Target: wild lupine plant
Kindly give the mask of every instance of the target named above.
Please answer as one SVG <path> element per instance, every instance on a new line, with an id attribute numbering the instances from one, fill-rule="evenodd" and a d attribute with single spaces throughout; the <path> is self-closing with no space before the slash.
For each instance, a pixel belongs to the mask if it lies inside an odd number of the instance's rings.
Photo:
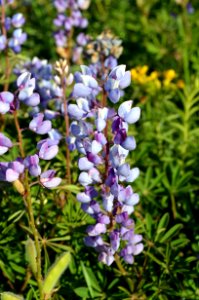
<path id="1" fill-rule="evenodd" d="M 85 46 L 87 39 L 86 35 L 84 33 L 80 33 L 77 37 L 75 46 L 73 43 L 73 39 L 72 38 L 74 33 L 74 29 L 78 28 L 79 29 L 85 29 L 88 25 L 88 21 L 82 14 L 82 10 L 86 10 L 89 6 L 91 0 L 54 0 L 54 5 L 57 11 L 57 16 L 54 20 L 54 24 L 57 30 L 54 34 L 55 42 L 57 47 L 57 51 L 62 57 L 70 59 L 72 57 L 73 62 L 79 61 L 82 51 L 82 46 Z"/>
<path id="2" fill-rule="evenodd" d="M 69 185 L 72 180 L 71 169 L 71 151 L 77 150 L 79 154 L 78 166 L 80 170 L 78 181 L 85 189 L 77 195 L 77 199 L 81 204 L 81 209 L 93 218 L 93 224 L 88 226 L 87 235 L 84 240 L 86 245 L 94 248 L 99 253 L 98 260 L 109 266 L 115 261 L 119 267 L 121 257 L 126 263 L 133 264 L 135 255 L 143 251 L 142 236 L 135 233 L 135 223 L 130 216 L 139 200 L 138 194 L 134 192 L 130 184 L 140 175 L 137 167 L 131 168 L 126 160 L 129 152 L 137 147 L 134 137 L 128 135 L 128 126 L 138 121 L 140 114 L 140 109 L 132 106 L 132 100 L 124 102 L 118 106 L 124 90 L 130 83 L 131 74 L 124 65 L 117 66 L 117 59 L 122 52 L 121 42 L 108 32 L 99 37 L 96 42 L 92 40 L 87 48 L 87 53 L 91 58 L 92 66 L 81 66 L 82 72 L 76 72 L 74 77 L 76 82 L 72 92 L 67 99 L 68 88 L 73 82 L 73 78 L 66 60 L 59 61 L 55 64 L 56 76 L 54 76 L 52 65 L 36 58 L 15 69 L 15 73 L 19 76 L 16 82 L 17 87 L 14 93 L 8 91 L 8 84 L 4 86 L 4 90 L 0 94 L 0 111 L 1 117 L 7 114 L 13 119 L 17 133 L 17 140 L 11 140 L 6 133 L 0 133 L 0 155 L 3 155 L 3 160 L 0 164 L 0 180 L 12 184 L 22 197 L 26 206 L 30 230 L 29 237 L 26 247 L 31 246 L 34 263 L 31 269 L 36 280 L 41 300 L 49 299 L 53 292 L 54 282 L 50 289 L 48 283 L 48 276 L 43 281 L 43 274 L 40 237 L 34 216 L 32 193 L 32 187 L 37 185 L 44 188 L 51 189 L 57 187 L 61 183 L 62 179 L 56 176 L 55 170 L 45 168 L 45 163 L 50 161 L 58 154 L 60 141 L 64 136 L 66 151 L 66 179 Z M 87 27 L 87 20 L 82 17 L 80 9 L 86 9 L 90 2 L 86 0 L 68 1 L 57 1 L 53 2 L 59 13 L 55 23 L 60 29 L 55 35 L 58 47 L 68 49 L 74 26 L 82 28 Z M 5 2 L 1 1 L 2 15 L 1 23 L 3 31 L 1 41 L 2 48 L 9 63 L 7 52 L 9 46 L 15 52 L 20 52 L 22 42 L 26 37 L 20 28 L 25 20 L 21 14 L 17 14 L 11 19 L 5 19 L 5 8 L 11 1 Z M 23 135 L 26 130 L 45 138 L 38 141 L 29 154 L 25 146 Z M 52 119 L 64 116 L 65 126 L 64 134 L 60 134 L 57 130 L 52 128 Z M 18 115 L 19 109 L 23 109 L 31 119 L 27 127 L 22 129 Z M 15 39 L 15 34 L 8 40 L 7 32 L 11 25 L 20 29 L 23 37 L 20 41 Z M 18 147 L 18 153 L 11 162 L 6 159 L 6 154 L 12 147 Z M 88 38 L 81 33 L 77 38 L 79 46 L 85 46 Z M 75 55 L 72 60 L 77 60 L 80 47 L 74 50 Z M 65 259 L 65 266 L 68 262 L 68 255 L 59 260 Z M 60 275 L 64 269 L 63 264 L 60 268 Z M 10 71 L 5 78 L 9 79 Z M 69 15 L 65 15 L 66 10 Z"/>
<path id="3" fill-rule="evenodd" d="M 21 174 L 24 176 L 25 169 L 29 170 L 30 175 L 36 177 L 40 176 L 39 183 L 46 187 L 46 182 L 48 182 L 48 187 L 53 187 L 57 185 L 51 184 L 54 172 L 51 170 L 46 174 L 50 174 L 50 176 L 46 177 L 41 172 L 41 168 L 39 164 L 39 159 L 50 160 L 58 153 L 58 146 L 59 141 L 49 137 L 38 142 L 35 151 L 35 155 L 27 156 L 24 149 L 22 135 L 22 130 L 18 121 L 17 112 L 23 104 L 29 107 L 36 107 L 40 102 L 40 98 L 39 94 L 34 92 L 35 86 L 35 78 L 32 78 L 30 73 L 25 72 L 17 78 L 17 89 L 14 94 L 8 91 L 2 92 L 0 94 L 0 113 L 3 114 L 9 113 L 13 115 L 14 120 L 18 135 L 18 139 L 20 156 L 15 161 L 6 163 L 1 163 L 1 180 L 10 182 L 14 182 L 20 178 Z M 29 124 L 29 129 L 39 135 L 47 135 L 51 136 L 52 125 L 50 120 L 44 120 L 44 113 L 36 113 L 33 117 Z M 1 155 L 7 152 L 13 145 L 13 144 L 5 135 L 1 133 Z M 56 184 L 60 184 L 60 179 L 58 179 Z"/>
<path id="4" fill-rule="evenodd" d="M 6 161 L 6 155 L 4 158 L 4 162 L 0 162 L 0 181 L 11 183 L 22 196 L 24 200 L 27 210 L 30 229 L 34 238 L 34 244 L 36 256 L 36 271 L 34 274 L 37 281 L 41 299 L 44 299 L 42 276 L 41 257 L 41 251 L 38 232 L 36 226 L 33 212 L 31 190 L 32 186 L 37 184 L 45 188 L 50 189 L 59 185 L 61 181 L 61 178 L 55 176 L 55 171 L 51 169 L 42 172 L 40 164 L 41 161 L 48 161 L 54 158 L 58 152 L 58 146 L 59 140 L 52 138 L 53 134 L 52 124 L 50 120 L 45 120 L 43 113 L 34 114 L 30 122 L 27 130 L 29 130 L 40 136 L 45 136 L 45 139 L 40 140 L 35 147 L 35 154 L 28 155 L 24 146 L 23 135 L 23 129 L 20 125 L 18 115 L 18 110 L 23 106 L 34 107 L 40 104 L 40 98 L 39 94 L 34 92 L 35 86 L 35 78 L 31 78 L 31 73 L 26 72 L 19 76 L 16 83 L 18 89 L 13 93 L 6 91 L 0 92 L 0 115 L 12 114 L 17 133 L 18 140 L 12 141 L 4 133 L 0 133 L 0 155 L 3 155 L 13 147 L 18 145 L 19 149 L 19 156 L 14 159 L 14 161 Z"/>
<path id="5" fill-rule="evenodd" d="M 131 79 L 131 75 L 129 71 L 125 71 L 126 65 L 121 65 L 112 69 L 107 78 L 104 79 L 103 83 L 99 84 L 93 76 L 91 69 L 85 66 L 81 66 L 82 73 L 79 72 L 75 74 L 76 84 L 74 85 L 73 96 L 76 100 L 76 104 L 70 103 L 68 107 L 69 116 L 75 120 L 70 124 L 71 139 L 70 148 L 77 149 L 81 156 L 78 161 L 78 165 L 81 172 L 78 179 L 79 183 L 84 187 L 84 191 L 77 195 L 78 201 L 82 203 L 82 209 L 94 218 L 94 224 L 89 226 L 86 231 L 88 235 L 85 239 L 86 245 L 93 247 L 99 254 L 98 260 L 110 266 L 115 259 L 117 263 L 120 255 L 126 262 L 132 264 L 134 261 L 134 256 L 140 253 L 143 249 L 142 236 L 134 233 L 135 224 L 130 216 L 139 200 L 138 194 L 134 192 L 131 186 L 126 184 L 131 183 L 138 177 L 139 173 L 138 167 L 131 169 L 126 160 L 128 153 L 136 148 L 136 143 L 133 136 L 128 136 L 128 126 L 138 121 L 140 117 L 140 108 L 136 107 L 132 108 L 133 101 L 126 101 L 121 104 L 118 109 L 109 107 L 107 103 L 107 97 L 113 105 L 119 102 L 122 94 L 122 90 L 130 84 Z M 102 94 L 102 101 L 98 98 Z"/>

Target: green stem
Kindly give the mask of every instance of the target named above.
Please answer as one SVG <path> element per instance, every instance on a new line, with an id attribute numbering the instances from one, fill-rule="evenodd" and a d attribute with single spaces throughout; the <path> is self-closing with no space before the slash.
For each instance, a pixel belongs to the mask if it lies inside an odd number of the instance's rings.
<path id="1" fill-rule="evenodd" d="M 37 272 L 36 277 L 40 295 L 40 300 L 44 300 L 43 289 L 42 273 L 41 268 L 41 249 L 39 239 L 39 235 L 35 222 L 33 209 L 31 195 L 30 184 L 29 186 L 28 170 L 26 170 L 25 173 L 24 183 L 25 191 L 24 197 L 26 201 L 28 214 L 28 219 L 30 228 L 32 232 L 34 238 L 37 255 L 36 261 L 37 263 Z M 21 157 L 24 158 L 25 156 L 25 152 L 23 146 L 23 141 L 19 122 L 17 114 L 17 111 L 14 111 L 13 116 L 14 114 L 14 120 L 16 128 L 18 135 L 18 139 Z"/>
<path id="2" fill-rule="evenodd" d="M 182 42 L 181 46 L 183 53 L 182 51 L 183 59 L 183 64 L 184 76 L 186 84 L 188 85 L 190 84 L 190 80 L 189 63 L 189 57 L 187 41 L 187 36 L 185 32 L 186 26 L 186 21 L 185 16 L 183 17 L 179 17 L 178 20 L 178 24 L 179 34 L 181 38 Z"/>
<path id="3" fill-rule="evenodd" d="M 40 299 L 42 300 L 44 299 L 43 288 L 43 284 L 41 268 L 41 249 L 39 239 L 39 235 L 38 231 L 36 227 L 33 210 L 31 197 L 31 193 L 28 178 L 28 172 L 26 169 L 25 176 L 25 184 L 26 194 L 25 194 L 28 212 L 29 218 L 29 225 L 32 231 L 35 243 L 36 251 L 37 255 L 36 259 L 37 267 L 37 272 L 36 277 L 40 295 Z"/>
<path id="4" fill-rule="evenodd" d="M 173 216 L 173 218 L 176 219 L 177 212 L 175 198 L 173 194 L 171 194 L 171 201 Z"/>
<path id="5" fill-rule="evenodd" d="M 134 283 L 132 279 L 128 277 L 128 273 L 124 268 L 122 265 L 121 260 L 120 262 L 120 258 L 117 253 L 116 255 L 115 253 L 115 261 L 117 265 L 117 266 L 120 271 L 122 275 L 123 276 L 124 276 L 126 281 L 129 286 L 131 293 L 134 292 Z"/>

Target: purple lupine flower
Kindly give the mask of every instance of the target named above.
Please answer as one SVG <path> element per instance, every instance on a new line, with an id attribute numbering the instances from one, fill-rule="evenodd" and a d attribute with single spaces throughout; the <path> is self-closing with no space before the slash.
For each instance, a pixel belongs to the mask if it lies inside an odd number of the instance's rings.
<path id="1" fill-rule="evenodd" d="M 50 189 L 51 188 L 57 187 L 61 182 L 61 178 L 57 177 L 54 177 L 55 173 L 55 171 L 53 170 L 49 170 L 44 172 L 40 175 L 40 183 L 45 187 Z"/>
<path id="2" fill-rule="evenodd" d="M 121 118 L 126 122 L 129 124 L 133 124 L 139 120 L 141 111 L 139 107 L 137 107 L 131 108 L 133 103 L 133 101 L 129 100 L 130 101 L 126 101 L 121 104 L 118 110 L 118 114 L 120 118 Z"/>
<path id="3" fill-rule="evenodd" d="M 31 101 L 30 106 L 34 106 L 38 105 L 35 100 L 36 100 L 34 95 L 30 100 L 27 100 L 27 97 L 29 97 L 29 92 L 32 96 L 33 90 L 40 95 L 40 102 L 42 107 L 45 108 L 50 100 L 55 99 L 62 97 L 62 92 L 54 77 L 52 65 L 45 60 L 41 60 L 36 57 L 34 57 L 31 61 L 27 61 L 21 65 L 17 66 L 14 70 L 15 74 L 19 76 L 19 75 L 27 77 L 26 88 L 27 86 L 29 91 L 30 87 L 28 87 L 29 80 L 31 86 L 31 83 L 33 87 L 32 91 L 27 92 L 25 88 L 25 93 L 20 94 L 20 98 L 22 95 L 22 99 L 19 101 L 25 101 L 25 104 L 29 105 L 28 101 L 34 100 L 34 102 Z M 45 110 L 45 118 L 50 119 L 60 114 L 57 112 L 50 113 L 49 110 Z M 30 81 L 30 74 L 36 79 L 36 82 L 33 80 Z M 29 73 L 29 76 L 25 76 L 28 75 Z"/>
<path id="4" fill-rule="evenodd" d="M 63 0 L 55 0 L 54 3 L 54 5 L 58 11 L 59 12 L 63 12 L 67 9 L 68 5 L 67 1 Z"/>
<path id="5" fill-rule="evenodd" d="M 90 4 L 90 0 L 77 0 L 78 7 L 83 10 L 89 9 L 88 8 Z"/>
<path id="6" fill-rule="evenodd" d="M 25 42 L 27 38 L 27 34 L 23 32 L 21 28 L 20 28 L 13 30 L 13 34 L 12 38 L 9 39 L 8 45 L 15 53 L 19 53 L 21 50 L 21 45 Z"/>
<path id="7" fill-rule="evenodd" d="M 53 23 L 58 28 L 54 34 L 55 41 L 57 48 L 68 48 L 68 38 L 70 38 L 71 32 L 76 28 L 85 28 L 89 25 L 87 19 L 82 16 L 81 10 L 87 9 L 89 5 L 89 0 L 68 1 L 60 0 L 54 0 L 54 5 L 57 10 L 58 14 Z M 86 44 L 86 39 L 84 35 L 80 33 L 77 39 L 78 48 L 75 44 L 72 52 L 73 54 L 72 60 L 75 61 L 79 60 L 82 52 L 82 47 Z"/>
<path id="8" fill-rule="evenodd" d="M 87 43 L 88 38 L 87 37 L 84 33 L 80 33 L 77 37 L 76 39 L 78 44 L 81 46 L 85 46 Z"/>
<path id="9" fill-rule="evenodd" d="M 56 156 L 58 152 L 59 149 L 57 145 L 57 141 L 56 140 L 47 139 L 40 141 L 37 145 L 38 150 L 39 148 L 39 157 L 42 159 L 46 160 L 50 160 Z"/>
<path id="10" fill-rule="evenodd" d="M 11 162 L 9 162 L 5 173 L 5 177 L 6 181 L 11 182 L 13 182 L 17 180 L 18 178 L 19 180 L 19 176 L 24 172 L 24 168 L 25 168 L 22 162 L 20 160 L 16 161 L 18 160 Z"/>
<path id="11" fill-rule="evenodd" d="M 99 223 L 98 223 L 94 225 L 90 225 L 87 229 L 87 232 L 89 236 L 97 236 L 101 234 L 106 232 L 106 228 L 105 224 Z"/>
<path id="12" fill-rule="evenodd" d="M 105 84 L 105 90 L 107 91 L 108 95 L 109 98 L 111 102 L 116 103 L 118 102 L 121 96 L 121 90 L 129 86 L 131 81 L 131 76 L 130 71 L 125 71 L 126 67 L 125 65 L 121 65 L 116 67 L 115 67 L 109 74 L 107 82 Z"/>
<path id="13" fill-rule="evenodd" d="M 195 10 L 190 2 L 188 2 L 186 6 L 187 11 L 189 14 L 193 14 L 195 11 Z"/>
<path id="14" fill-rule="evenodd" d="M 15 53 L 19 53 L 21 51 L 21 47 L 24 42 L 25 42 L 27 38 L 27 34 L 23 32 L 21 26 L 23 26 L 25 22 L 25 20 L 22 14 L 21 13 L 17 13 L 11 18 L 6 16 L 4 22 L 4 26 L 6 30 L 6 36 L 2 35 L 0 35 L 0 51 L 1 51 L 7 48 L 11 48 Z M 11 30 L 14 29 L 12 32 L 12 36 L 10 38 L 10 30 Z M 13 1 L 9 0 L 11 1 L 7 1 L 6 4 L 12 3 Z"/>
<path id="15" fill-rule="evenodd" d="M 70 138 L 75 145 L 77 150 L 83 155 L 79 160 L 78 165 L 81 172 L 78 179 L 79 183 L 84 186 L 84 191 L 77 195 L 77 199 L 81 204 L 81 208 L 95 220 L 95 224 L 88 227 L 87 232 L 89 237 L 85 238 L 85 243 L 90 246 L 95 248 L 100 253 L 98 259 L 107 265 L 111 265 L 115 259 L 115 254 L 120 255 L 128 263 L 133 263 L 134 255 L 142 251 L 143 245 L 132 241 L 135 235 L 134 230 L 134 222 L 129 216 L 134 211 L 134 207 L 139 201 L 139 195 L 135 193 L 130 186 L 125 187 L 122 183 L 132 182 L 139 176 L 139 168 L 131 168 L 126 161 L 129 151 L 136 149 L 136 143 L 133 136 L 128 136 L 128 130 L 129 124 L 134 124 L 140 118 L 140 110 L 138 107 L 132 108 L 132 101 L 127 101 L 121 104 L 118 111 L 106 107 L 102 107 L 100 102 L 96 98 L 99 92 L 107 87 L 111 80 L 113 84 L 110 90 L 106 89 L 107 94 L 117 87 L 120 97 L 122 93 L 122 89 L 129 85 L 130 81 L 129 76 L 129 72 L 125 72 L 125 66 L 119 66 L 113 69 L 102 87 L 99 89 L 97 81 L 93 76 L 90 68 L 82 66 L 82 73 L 78 72 L 75 75 L 76 84 L 74 85 L 73 95 L 76 100 L 76 104 L 69 104 L 69 114 L 75 120 L 71 124 L 71 134 Z M 112 138 L 105 136 L 106 128 L 108 122 L 112 122 Z M 95 193 L 89 192 L 97 185 Z M 105 172 L 103 169 L 102 164 L 105 165 Z M 85 121 L 89 117 L 89 123 Z M 90 125 L 93 120 L 94 126 Z M 97 94 L 94 90 L 98 90 Z"/>
<path id="16" fill-rule="evenodd" d="M 4 35 L 0 35 L 0 51 L 4 50 L 6 47 L 6 43 L 7 41 L 5 36 Z"/>
<path id="17" fill-rule="evenodd" d="M 40 135 L 46 134 L 51 130 L 52 126 L 51 121 L 47 120 L 43 121 L 44 117 L 44 114 L 40 113 L 35 116 L 34 116 L 32 121 L 31 121 L 29 125 L 29 129 L 37 133 L 38 134 L 42 134 Z"/>
<path id="18" fill-rule="evenodd" d="M 25 19 L 22 13 L 18 13 L 13 16 L 11 21 L 13 26 L 16 28 L 22 27 L 24 25 L 25 21 Z"/>
<path id="19" fill-rule="evenodd" d="M 28 168 L 30 175 L 33 176 L 37 177 L 38 176 L 41 174 L 41 168 L 39 164 L 39 158 L 37 154 L 34 155 L 30 156 L 29 156 L 24 159 L 24 164 L 26 168 Z"/>
<path id="20" fill-rule="evenodd" d="M 12 93 L 5 91 L 6 92 L 1 92 L 0 95 L 0 113 L 3 114 L 4 114 L 10 111 L 10 107 L 13 102 L 14 98 L 14 95 Z"/>
<path id="21" fill-rule="evenodd" d="M 31 80 L 31 74 L 28 72 L 24 72 L 18 77 L 17 81 L 17 85 L 19 89 L 19 94 L 18 96 L 19 100 L 24 101 L 28 98 L 31 97 L 35 88 L 35 78 L 32 78 Z"/>
<path id="22" fill-rule="evenodd" d="M 57 46 L 60 47 L 64 47 L 67 41 L 67 36 L 66 38 L 64 30 L 61 30 L 59 31 L 55 33 L 54 32 L 54 36 Z"/>
<path id="23" fill-rule="evenodd" d="M 61 134 L 57 129 L 51 129 L 48 133 L 49 136 L 51 140 L 56 141 L 56 142 L 58 145 L 61 139 L 62 139 L 62 135 Z"/>
<path id="24" fill-rule="evenodd" d="M 2 133 L 0 133 L 0 155 L 2 155 L 8 151 L 13 145 L 10 139 L 7 137 Z M 0 104 L 1 106 L 1 102 Z"/>

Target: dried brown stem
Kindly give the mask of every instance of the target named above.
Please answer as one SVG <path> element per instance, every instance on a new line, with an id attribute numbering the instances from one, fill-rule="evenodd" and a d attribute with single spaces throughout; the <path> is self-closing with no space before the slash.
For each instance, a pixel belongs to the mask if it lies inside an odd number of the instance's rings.
<path id="1" fill-rule="evenodd" d="M 64 71 L 61 80 L 61 84 L 63 92 L 63 100 L 64 112 L 65 128 L 66 138 L 70 137 L 69 136 L 69 128 L 70 126 L 68 114 L 67 100 L 66 97 L 66 85 L 64 75 Z M 66 177 L 69 184 L 71 183 L 71 178 L 70 161 L 70 152 L 68 147 L 66 144 Z"/>

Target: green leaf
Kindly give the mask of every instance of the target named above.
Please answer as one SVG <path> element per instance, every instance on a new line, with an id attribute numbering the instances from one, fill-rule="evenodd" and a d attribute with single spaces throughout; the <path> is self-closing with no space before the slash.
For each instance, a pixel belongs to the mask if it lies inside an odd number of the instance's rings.
<path id="1" fill-rule="evenodd" d="M 171 239 L 172 239 L 173 236 L 177 235 L 179 231 L 183 228 L 183 225 L 181 224 L 177 224 L 175 225 L 171 228 L 166 233 L 160 240 L 160 243 L 163 243 Z"/>
<path id="2" fill-rule="evenodd" d="M 148 212 L 146 215 L 146 227 L 147 233 L 149 237 L 150 239 L 152 235 L 151 231 L 152 223 L 152 218 L 150 214 Z"/>
<path id="3" fill-rule="evenodd" d="M 144 250 L 145 255 L 147 255 L 154 261 L 158 264 L 164 267 L 166 267 L 165 263 L 164 263 L 157 258 L 151 253 L 149 252 L 145 252 Z"/>
<path id="4" fill-rule="evenodd" d="M 65 252 L 67 253 L 62 254 L 51 267 L 48 272 L 44 281 L 43 286 L 43 293 L 49 295 L 51 294 L 53 290 L 56 285 L 62 274 L 68 266 L 70 262 L 71 256 L 69 252 Z"/>
<path id="5" fill-rule="evenodd" d="M 171 241 L 171 246 L 174 247 L 183 247 L 189 243 L 191 241 L 188 239 L 184 238 L 181 238 Z"/>
<path id="6" fill-rule="evenodd" d="M 22 300 L 25 298 L 22 297 L 9 292 L 4 292 L 2 293 L 1 294 L 1 300 Z"/>
<path id="7" fill-rule="evenodd" d="M 75 289 L 74 288 L 74 292 L 79 296 L 82 298 L 89 298 L 89 289 L 86 287 L 79 287 Z"/>
<path id="8" fill-rule="evenodd" d="M 165 231 L 168 225 L 169 221 L 169 213 L 165 213 L 161 219 L 160 220 L 158 224 L 156 237 L 155 238 L 155 242 L 159 240 L 162 235 Z"/>
<path id="9" fill-rule="evenodd" d="M 83 262 L 81 260 L 81 265 L 84 276 L 90 293 L 91 297 L 93 298 L 97 296 L 99 296 L 102 291 L 94 274 L 90 268 L 87 268 L 85 267 Z M 94 292 L 96 291 L 99 292 L 99 293 Z"/>

